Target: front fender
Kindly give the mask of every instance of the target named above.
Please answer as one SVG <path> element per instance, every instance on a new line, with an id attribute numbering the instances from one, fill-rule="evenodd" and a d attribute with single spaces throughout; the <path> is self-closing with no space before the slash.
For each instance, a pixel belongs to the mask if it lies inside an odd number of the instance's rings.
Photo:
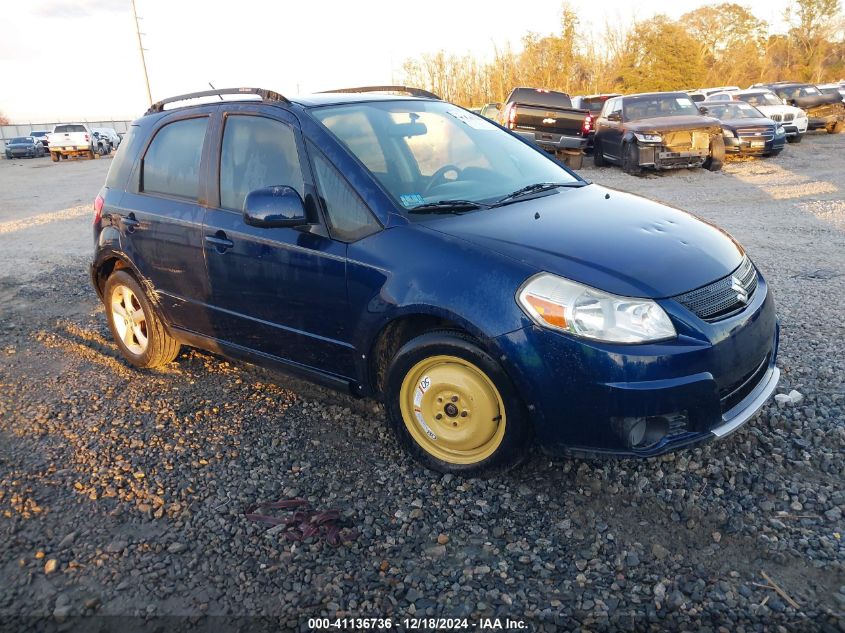
<path id="1" fill-rule="evenodd" d="M 366 376 L 365 358 L 379 335 L 390 322 L 409 315 L 429 316 L 450 321 L 468 332 L 484 344 L 502 334 L 524 327 L 528 319 L 514 300 L 517 290 L 526 279 L 537 272 L 536 268 L 460 239 L 428 228 L 421 224 L 411 224 L 386 230 L 349 246 L 347 275 L 350 311 L 349 322 L 355 324 L 351 336 L 362 370 L 361 379 Z"/>

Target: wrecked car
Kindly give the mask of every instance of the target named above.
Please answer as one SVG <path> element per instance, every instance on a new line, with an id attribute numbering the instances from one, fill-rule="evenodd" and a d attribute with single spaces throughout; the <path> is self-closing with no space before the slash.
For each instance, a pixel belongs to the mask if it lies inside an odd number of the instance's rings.
<path id="1" fill-rule="evenodd" d="M 609 162 L 620 164 L 626 173 L 637 174 L 644 169 L 669 169 L 703 167 L 712 171 L 720 170 L 724 161 L 725 150 L 721 127 L 718 120 L 703 116 L 688 94 L 681 92 L 669 93 L 651 93 L 621 96 L 607 100 L 595 124 L 594 153 L 594 164 L 600 167 Z"/>
<path id="2" fill-rule="evenodd" d="M 723 230 L 677 209 L 586 181 L 521 135 L 419 89 L 391 87 L 348 89 L 294 98 L 255 88 L 213 90 L 165 99 L 132 123 L 94 205 L 92 278 L 119 353 L 139 369 L 173 363 L 185 344 L 295 375 L 347 393 L 381 400 L 397 440 L 417 461 L 435 470 L 480 476 L 519 465 L 535 444 L 548 451 L 648 457 L 727 436 L 753 418 L 777 386 L 778 323 L 772 292 L 749 254 Z M 341 419 L 336 432 L 342 437 L 355 431 Z"/>
<path id="3" fill-rule="evenodd" d="M 726 153 L 746 155 L 777 156 L 786 145 L 786 132 L 783 126 L 767 117 L 754 107 L 742 101 L 706 101 L 699 104 L 699 108 L 702 113 L 719 120 L 722 127 Z"/>
<path id="4" fill-rule="evenodd" d="M 786 104 L 801 108 L 808 114 L 808 130 L 814 130 L 824 129 L 831 134 L 845 133 L 845 104 L 838 92 L 833 94 L 824 94 L 815 86 L 809 84 L 794 82 L 778 82 L 770 84 L 755 84 L 755 87 L 763 87 L 767 88 L 779 96 Z"/>

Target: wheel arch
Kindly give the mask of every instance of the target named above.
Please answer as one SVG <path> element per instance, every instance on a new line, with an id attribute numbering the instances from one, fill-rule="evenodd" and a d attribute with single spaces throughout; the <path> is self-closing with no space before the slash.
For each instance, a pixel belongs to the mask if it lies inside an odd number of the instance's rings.
<path id="1" fill-rule="evenodd" d="M 365 374 L 369 393 L 377 397 L 383 396 L 385 376 L 390 363 L 398 350 L 409 341 L 428 332 L 440 330 L 450 330 L 470 336 L 480 347 L 489 353 L 489 345 L 484 343 L 489 339 L 473 325 L 454 315 L 437 313 L 432 311 L 412 310 L 397 315 L 382 325 L 366 348 L 370 350 L 366 362 Z"/>

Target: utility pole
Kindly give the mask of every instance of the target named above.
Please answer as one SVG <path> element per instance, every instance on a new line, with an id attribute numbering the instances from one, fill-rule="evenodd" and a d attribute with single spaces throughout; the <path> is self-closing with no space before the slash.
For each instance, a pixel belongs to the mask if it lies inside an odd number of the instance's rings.
<path id="1" fill-rule="evenodd" d="M 145 58 L 144 49 L 142 43 L 141 34 L 139 26 L 139 20 L 136 8 L 135 0 L 131 0 L 134 20 L 135 20 L 136 32 L 141 58 L 149 105 L 152 105 L 152 101 L 149 80 Z"/>

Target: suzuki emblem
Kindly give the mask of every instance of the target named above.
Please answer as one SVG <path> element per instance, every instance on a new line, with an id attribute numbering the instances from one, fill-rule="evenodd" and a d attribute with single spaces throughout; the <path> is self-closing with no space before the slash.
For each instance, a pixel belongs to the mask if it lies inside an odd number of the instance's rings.
<path id="1" fill-rule="evenodd" d="M 746 305 L 748 301 L 748 294 L 740 279 L 735 276 L 732 276 L 731 279 L 732 284 L 730 289 L 737 293 L 736 297 L 738 301 Z"/>

